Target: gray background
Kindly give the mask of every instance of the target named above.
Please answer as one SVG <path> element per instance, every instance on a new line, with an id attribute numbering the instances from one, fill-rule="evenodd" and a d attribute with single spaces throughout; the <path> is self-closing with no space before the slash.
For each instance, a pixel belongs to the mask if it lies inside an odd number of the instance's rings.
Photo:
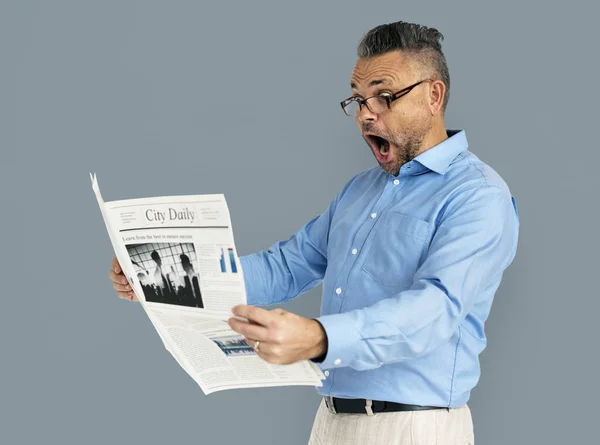
<path id="1" fill-rule="evenodd" d="M 186 443 L 305 444 L 319 400 L 312 387 L 228 391 L 205 396 L 168 354 L 139 306 L 116 298 L 107 276 L 112 251 L 89 182 L 88 171 L 96 171 L 106 200 L 179 194 L 226 193 L 240 254 L 253 252 L 290 235 L 322 209 L 352 175 L 376 164 L 350 118 L 344 117 L 337 102 L 349 95 L 348 79 L 355 61 L 355 46 L 362 34 L 377 24 L 403 19 L 437 27 L 446 37 L 444 45 L 452 80 L 447 127 L 466 129 L 471 149 L 504 177 L 517 199 L 522 223 L 519 251 L 498 292 L 487 327 L 488 347 L 482 355 L 482 379 L 470 399 L 478 445 L 591 443 L 597 440 L 598 370 L 596 320 L 600 307 L 596 286 L 598 241 L 597 228 L 598 155 L 596 129 L 598 99 L 595 12 L 574 0 L 558 7 L 542 0 L 490 2 L 305 1 L 291 2 L 253 0 L 236 2 L 164 1 L 0 1 L 0 217 L 2 230 L 0 336 L 2 354 L 0 388 L 0 444 L 143 444 Z M 320 287 L 285 307 L 306 317 L 319 314 Z"/>

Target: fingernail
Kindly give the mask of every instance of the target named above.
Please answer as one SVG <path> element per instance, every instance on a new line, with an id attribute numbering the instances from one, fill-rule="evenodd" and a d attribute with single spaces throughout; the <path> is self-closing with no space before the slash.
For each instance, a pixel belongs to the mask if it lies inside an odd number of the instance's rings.
<path id="1" fill-rule="evenodd" d="M 129 285 L 127 285 L 127 290 L 131 290 L 131 286 Z"/>

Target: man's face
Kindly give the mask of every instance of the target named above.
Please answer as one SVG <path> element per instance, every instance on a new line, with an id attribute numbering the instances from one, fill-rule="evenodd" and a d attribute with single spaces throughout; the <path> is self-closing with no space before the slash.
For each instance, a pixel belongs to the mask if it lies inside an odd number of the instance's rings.
<path id="1" fill-rule="evenodd" d="M 432 128 L 432 117 L 428 103 L 429 82 L 424 82 L 416 87 L 407 94 L 392 102 L 390 108 L 378 114 L 373 113 L 364 105 L 356 118 L 363 137 L 368 144 L 382 169 L 391 174 L 397 175 L 401 166 L 419 154 L 424 137 Z M 357 61 L 351 77 L 352 96 L 364 98 L 385 93 L 392 94 L 422 80 L 424 76 L 419 73 L 418 66 L 398 51 L 395 51 L 367 59 L 362 58 Z"/>

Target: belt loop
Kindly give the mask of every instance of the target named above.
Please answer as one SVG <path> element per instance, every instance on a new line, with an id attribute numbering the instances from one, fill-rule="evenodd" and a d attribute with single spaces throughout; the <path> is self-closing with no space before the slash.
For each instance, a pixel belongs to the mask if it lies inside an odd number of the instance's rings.
<path id="1" fill-rule="evenodd" d="M 372 409 L 372 400 L 368 399 L 366 399 L 366 403 L 365 408 L 366 411 L 368 416 L 373 416 L 375 415 Z"/>
<path id="2" fill-rule="evenodd" d="M 337 412 L 335 408 L 334 401 L 332 396 L 325 396 L 325 402 L 328 409 L 331 413 L 336 414 L 337 414 Z"/>

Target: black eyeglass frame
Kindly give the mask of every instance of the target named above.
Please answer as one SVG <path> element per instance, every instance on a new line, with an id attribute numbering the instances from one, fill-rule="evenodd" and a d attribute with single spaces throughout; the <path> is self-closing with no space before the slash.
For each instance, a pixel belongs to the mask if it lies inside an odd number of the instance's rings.
<path id="1" fill-rule="evenodd" d="M 353 117 L 357 116 L 364 104 L 372 113 L 375 113 L 368 104 L 368 101 L 373 98 L 384 98 L 386 102 L 388 111 L 390 109 L 391 103 L 409 93 L 414 88 L 422 83 L 427 82 L 433 81 L 435 79 L 424 79 L 392 94 L 385 93 L 376 95 L 363 99 L 359 97 L 351 97 L 343 100 L 340 104 L 344 112 L 347 116 Z M 349 114 L 346 112 L 346 108 L 352 101 L 356 101 L 359 105 L 357 114 Z"/>

